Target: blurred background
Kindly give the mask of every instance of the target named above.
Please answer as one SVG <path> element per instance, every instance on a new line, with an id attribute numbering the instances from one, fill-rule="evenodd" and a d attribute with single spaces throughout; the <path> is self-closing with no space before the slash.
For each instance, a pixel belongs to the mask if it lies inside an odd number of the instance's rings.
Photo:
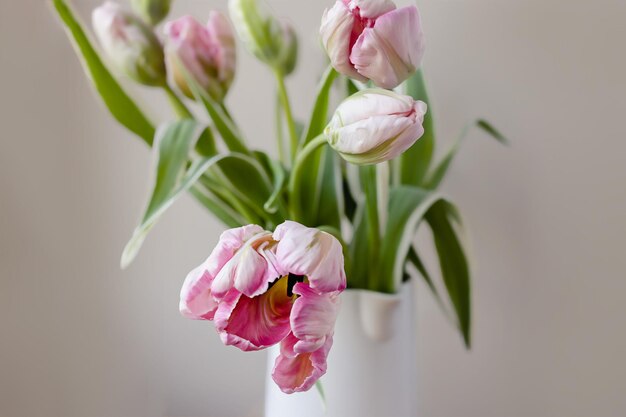
<path id="1" fill-rule="evenodd" d="M 626 39 L 626 2 L 619 0 L 419 0 L 428 45 L 425 64 L 442 151 L 475 117 L 486 117 L 508 136 L 513 145 L 506 149 L 477 132 L 471 133 L 443 189 L 459 203 L 471 234 L 474 278 L 474 347 L 468 352 L 421 282 L 418 286 L 418 340 L 420 416 L 428 417 L 531 417 L 620 416 L 626 411 L 626 163 L 626 95 L 624 43 Z M 135 262 L 126 272 L 118 268 L 121 251 L 137 222 L 147 194 L 150 154 L 142 143 L 113 121 L 93 92 L 66 37 L 46 1 L 0 1 L 0 417 L 260 416 L 262 412 L 265 353 L 244 354 L 222 346 L 210 324 L 182 319 L 177 310 L 179 288 L 187 272 L 204 259 L 223 228 L 189 197 L 182 198 L 154 229 Z M 240 48 L 239 75 L 227 101 L 253 145 L 273 150 L 273 81 L 269 71 Z M 289 17 L 300 30 L 301 52 L 298 72 L 288 82 L 298 116 L 307 114 L 324 61 L 316 36 L 321 13 L 332 1 L 268 0 L 277 15 Z M 225 1 L 176 0 L 172 16 L 191 13 L 203 21 L 212 7 L 224 9 Z M 165 99 L 157 92 L 135 87 L 134 93 L 155 108 L 157 116 L 171 117 Z M 73 2 L 86 21 L 97 0 L 77 0 Z"/>

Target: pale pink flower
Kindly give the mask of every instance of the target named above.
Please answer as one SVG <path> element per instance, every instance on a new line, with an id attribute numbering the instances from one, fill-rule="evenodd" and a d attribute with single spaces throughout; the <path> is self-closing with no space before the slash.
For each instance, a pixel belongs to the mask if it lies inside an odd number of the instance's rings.
<path id="1" fill-rule="evenodd" d="M 272 234 L 255 225 L 251 225 L 229 230 L 223 233 L 217 246 L 205 262 L 189 273 L 181 291 L 180 311 L 186 318 L 212 320 L 223 342 L 246 351 L 259 350 L 281 342 L 281 353 L 277 359 L 272 375 L 279 387 L 286 393 L 308 390 L 326 371 L 326 358 L 332 343 L 333 330 L 339 307 L 339 295 L 346 285 L 341 244 L 331 235 L 287 220 Z"/>
<path id="2" fill-rule="evenodd" d="M 162 46 L 153 31 L 137 16 L 129 10 L 112 1 L 107 1 L 92 11 L 92 23 L 95 34 L 103 50 L 113 65 L 139 83 L 151 86 L 163 86 L 166 82 L 166 71 Z"/>
<path id="3" fill-rule="evenodd" d="M 424 134 L 423 121 L 427 108 L 426 104 L 420 101 L 415 101 L 412 97 L 398 94 L 392 91 L 377 89 L 367 89 L 359 92 L 349 97 L 340 104 L 325 131 L 326 138 L 331 146 L 347 161 L 356 164 L 363 165 L 380 163 L 396 157 L 413 145 Z"/>
<path id="4" fill-rule="evenodd" d="M 234 78 L 236 63 L 236 51 L 234 35 L 231 26 L 224 15 L 216 11 L 211 11 L 209 17 L 207 25 L 203 26 L 191 16 L 185 16 L 166 24 L 165 28 L 166 40 L 165 52 L 167 64 L 174 81 L 180 90 L 189 97 L 193 98 L 192 92 L 187 82 L 186 74 L 194 79 L 197 84 L 206 91 L 216 100 L 221 101 L 226 94 Z"/>
<path id="5" fill-rule="evenodd" d="M 361 81 L 371 80 L 379 87 L 390 89 L 394 88 L 404 81 L 420 67 L 424 51 L 424 42 L 419 13 L 415 5 L 397 9 L 392 1 L 386 0 L 337 0 L 334 6 L 326 10 L 323 16 L 320 31 L 322 42 L 329 56 L 332 65 L 338 72 Z"/>

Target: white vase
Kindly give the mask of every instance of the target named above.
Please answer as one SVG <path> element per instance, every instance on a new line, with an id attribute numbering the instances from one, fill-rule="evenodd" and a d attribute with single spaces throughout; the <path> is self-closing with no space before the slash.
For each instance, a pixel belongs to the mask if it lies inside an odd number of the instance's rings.
<path id="1" fill-rule="evenodd" d="M 316 388 L 304 393 L 288 395 L 281 392 L 271 378 L 271 370 L 280 349 L 276 346 L 269 351 L 266 381 L 265 417 L 415 417 L 417 408 L 415 331 L 413 286 L 406 283 L 398 294 L 388 295 L 363 290 L 346 290 L 342 296 L 342 305 L 335 329 L 334 344 L 329 354 L 327 374 L 321 379 L 326 397 L 326 410 Z"/>

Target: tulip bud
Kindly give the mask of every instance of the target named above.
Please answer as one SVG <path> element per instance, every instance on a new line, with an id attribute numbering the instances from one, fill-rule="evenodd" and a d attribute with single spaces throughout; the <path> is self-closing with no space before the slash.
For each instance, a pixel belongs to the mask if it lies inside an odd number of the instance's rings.
<path id="1" fill-rule="evenodd" d="M 332 65 L 339 72 L 360 81 L 372 80 L 379 87 L 390 89 L 394 88 L 411 76 L 420 67 L 424 49 L 424 43 L 419 14 L 417 7 L 413 6 L 396 9 L 394 3 L 388 0 L 338 0 L 332 8 L 326 10 L 323 16 L 320 31 L 322 42 L 329 56 Z"/>
<path id="2" fill-rule="evenodd" d="M 139 83 L 151 86 L 158 86 L 166 84 L 166 74 L 162 46 L 152 30 L 139 18 L 116 3 L 107 2 L 93 11 L 92 20 L 95 33 L 104 51 L 115 66 Z"/>
<path id="3" fill-rule="evenodd" d="M 286 75 L 292 72 L 295 67 L 297 56 L 297 39 L 292 27 L 285 23 L 279 21 L 272 16 L 264 16 L 260 11 L 256 0 L 229 0 L 229 7 L 230 15 L 236 30 L 246 49 L 260 60 Z"/>
<path id="4" fill-rule="evenodd" d="M 398 94 L 392 91 L 377 89 L 367 89 L 350 96 L 340 104 L 324 133 L 330 145 L 334 149 L 348 162 L 359 165 L 377 164 L 394 158 L 408 149 L 423 135 L 424 131 L 422 124 L 427 108 L 426 103 L 419 101 L 415 101 L 412 97 Z"/>
<path id="5" fill-rule="evenodd" d="M 198 85 L 207 92 L 217 101 L 222 101 L 234 79 L 236 63 L 236 53 L 234 36 L 230 25 L 225 16 L 219 12 L 211 11 L 206 27 L 197 22 L 194 18 L 187 16 L 168 23 L 165 28 L 166 36 L 166 61 L 170 72 L 176 85 L 187 96 L 193 99 L 193 93 L 187 81 L 187 77 L 192 77 Z"/>
<path id="6" fill-rule="evenodd" d="M 132 5 L 135 11 L 148 23 L 153 26 L 157 25 L 159 23 L 168 15 L 171 4 L 171 0 L 132 0 Z"/>
<path id="7" fill-rule="evenodd" d="M 298 55 L 298 41 L 297 36 L 292 26 L 288 23 L 284 21 L 277 21 L 273 19 L 269 21 L 271 29 L 270 28 L 271 37 L 276 46 L 277 55 L 275 60 L 276 66 L 284 75 L 288 75 L 292 73 L 296 67 Z"/>

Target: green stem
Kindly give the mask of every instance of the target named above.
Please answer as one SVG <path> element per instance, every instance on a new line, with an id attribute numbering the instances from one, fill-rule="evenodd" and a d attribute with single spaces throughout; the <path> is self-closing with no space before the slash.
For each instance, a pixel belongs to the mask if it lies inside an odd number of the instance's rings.
<path id="1" fill-rule="evenodd" d="M 368 287 L 374 290 L 379 290 L 380 283 L 380 279 L 377 275 L 379 253 L 378 252 L 381 244 L 380 227 L 380 222 L 378 208 L 377 169 L 375 164 L 359 167 L 362 186 L 365 197 L 365 214 L 366 218 L 368 235 L 369 263 L 371 271 L 370 277 L 376 281 L 368 283 Z"/>
<path id="2" fill-rule="evenodd" d="M 278 152 L 280 161 L 287 166 L 288 162 L 286 158 L 284 146 L 283 127 L 282 108 L 280 99 L 277 95 L 277 100 L 275 108 L 275 115 L 276 131 L 278 148 Z"/>
<path id="3" fill-rule="evenodd" d="M 321 134 L 306 144 L 302 150 L 298 153 L 293 166 L 289 181 L 289 201 L 290 209 L 293 220 L 299 221 L 301 217 L 301 209 L 300 204 L 301 200 L 299 184 L 300 184 L 300 177 L 302 174 L 302 168 L 307 158 L 316 150 L 327 142 L 326 138 L 324 134 Z"/>
<path id="4" fill-rule="evenodd" d="M 170 86 L 166 84 L 163 87 L 167 95 L 171 105 L 178 117 L 182 119 L 194 119 L 193 115 L 176 93 L 174 92 Z"/>
<path id="5" fill-rule="evenodd" d="M 274 71 L 277 80 L 279 97 L 284 111 L 290 138 L 290 153 L 292 162 L 295 159 L 299 141 L 293 116 L 289 99 L 284 81 L 284 75 L 278 70 Z"/>

